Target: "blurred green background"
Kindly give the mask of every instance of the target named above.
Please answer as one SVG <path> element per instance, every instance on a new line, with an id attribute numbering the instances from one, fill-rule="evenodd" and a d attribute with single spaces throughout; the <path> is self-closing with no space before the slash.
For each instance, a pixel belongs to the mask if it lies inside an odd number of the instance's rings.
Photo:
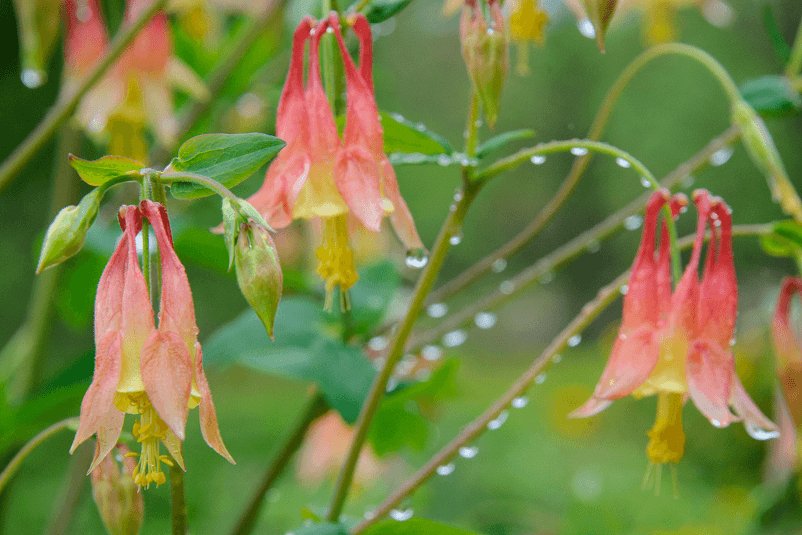
<path id="1" fill-rule="evenodd" d="M 573 421 L 564 417 L 588 397 L 605 363 L 621 311 L 618 302 L 605 312 L 530 392 L 527 407 L 512 410 L 505 424 L 477 440 L 478 454 L 472 459 L 457 458 L 452 475 L 436 476 L 403 505 L 415 514 L 490 535 L 545 534 L 791 533 L 802 526 L 795 481 L 780 489 L 760 484 L 767 444 L 751 440 L 740 425 L 716 430 L 689 403 L 684 412 L 688 445 L 677 471 L 679 494 L 673 498 L 668 470 L 664 470 L 661 495 L 641 490 L 648 430 L 654 421 L 655 400 L 626 398 L 591 420 Z M 630 265 L 640 235 L 625 231 L 555 274 L 553 281 L 525 292 L 501 311 L 492 330 L 467 329 L 467 343 L 446 351 L 446 358 L 458 358 L 457 395 L 439 403 L 432 415 L 434 429 L 422 451 L 404 451 L 388 456 L 389 472 L 350 498 L 345 513 L 358 518 L 374 506 L 498 396 L 601 287 Z M 191 533 L 228 533 L 307 397 L 307 385 L 264 375 L 236 366 L 206 365 L 223 436 L 238 465 L 232 467 L 203 444 L 193 410 L 184 449 Z M 508 75 L 495 132 L 521 128 L 536 129 L 538 141 L 584 137 L 605 93 L 624 67 L 643 49 L 637 14 L 621 16 L 608 35 L 606 54 L 578 32 L 575 19 L 560 2 L 551 2 L 552 20 L 544 46 L 530 50 L 530 76 Z M 378 108 L 422 122 L 461 148 L 469 88 L 458 41 L 458 17 L 442 18 L 440 2 L 416 0 L 398 16 L 375 27 L 375 73 Z M 713 76 L 689 59 L 659 58 L 635 78 L 618 105 L 603 139 L 633 154 L 661 178 L 729 126 L 728 104 Z M 25 410 L 12 421 L 4 411 L 2 466 L 26 439 L 56 420 L 76 414 L 93 370 L 92 317 L 95 287 L 117 233 L 112 220 L 116 205 L 101 215 L 84 252 L 68 262 L 52 299 L 55 314 L 43 346 L 45 366 Z M 12 338 L 26 316 L 39 248 L 47 224 L 53 168 L 67 157 L 51 141 L 0 196 L 0 346 Z M 486 187 L 465 220 L 463 240 L 448 257 L 440 281 L 453 277 L 522 229 L 556 190 L 574 160 L 552 155 L 543 166 L 524 165 Z M 791 42 L 802 15 L 802 4 L 795 0 L 763 2 L 732 0 L 736 20 L 725 29 L 712 27 L 695 8 L 681 10 L 676 18 L 681 40 L 707 50 L 725 66 L 737 83 L 783 70 L 764 29 L 762 5 L 770 3 L 786 41 Z M 794 269 L 790 262 L 765 256 L 755 238 L 738 238 L 735 245 L 740 292 L 736 356 L 743 383 L 764 411 L 771 414 L 772 366 L 767 327 L 780 279 Z M 219 221 L 218 200 L 171 205 L 178 252 L 188 269 L 202 341 L 246 308 L 232 273 L 227 273 L 223 240 L 205 231 Z M 504 273 L 490 275 L 448 306 L 456 310 L 643 193 L 636 174 L 600 156 L 594 160 L 574 196 L 537 241 L 510 261 Z M 41 533 L 54 520 L 68 469 L 71 433 L 63 432 L 32 453 L 0 499 L 0 534 Z M 277 99 L 286 70 L 289 32 L 302 14 L 318 9 L 307 3 L 290 3 L 273 31 L 251 55 L 199 131 L 226 131 L 243 93 L 255 94 L 265 106 L 249 128 L 272 133 Z M 0 0 L 0 158 L 5 158 L 45 114 L 57 95 L 61 53 L 53 55 L 49 83 L 32 91 L 20 83 L 17 36 L 11 0 Z M 732 205 L 736 225 L 782 219 L 763 178 L 739 145 L 729 160 L 683 183 L 686 191 L 705 186 Z M 457 167 L 399 166 L 398 180 L 426 245 L 432 244 L 460 179 Z M 301 509 L 326 507 L 332 488 L 331 479 L 310 486 L 297 483 L 293 463 L 270 494 L 256 533 L 281 534 L 302 524 Z M 802 120 L 797 116 L 766 120 L 793 182 L 802 187 Z M 142 534 L 169 531 L 169 490 L 165 487 L 145 492 L 146 518 Z M 86 484 L 70 524 L 50 533 L 104 533 Z M 176 49 L 202 76 L 212 68 L 218 51 L 193 44 L 176 30 Z M 391 252 L 407 289 L 419 272 L 404 267 L 403 254 L 397 246 Z M 244 197 L 260 187 L 261 172 L 234 191 Z M 81 142 L 78 155 L 91 159 L 103 153 L 88 141 Z M 108 1 L 105 12 L 119 19 L 121 2 Z M 693 230 L 693 216 L 679 220 L 680 235 Z M 237 30 L 241 20 L 229 17 L 223 28 Z M 134 200 L 121 193 L 112 197 L 120 203 Z M 480 130 L 483 140 L 492 135 L 485 125 Z"/>

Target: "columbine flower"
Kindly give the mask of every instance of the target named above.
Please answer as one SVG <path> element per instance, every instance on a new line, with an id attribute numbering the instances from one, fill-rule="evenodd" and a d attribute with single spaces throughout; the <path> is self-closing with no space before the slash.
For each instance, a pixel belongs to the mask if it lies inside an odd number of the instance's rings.
<path id="1" fill-rule="evenodd" d="M 798 428 L 802 427 L 802 344 L 790 324 L 791 302 L 792 297 L 796 294 L 802 295 L 802 278 L 786 277 L 783 281 L 778 302 L 772 323 L 772 338 L 776 359 L 776 369 L 785 400 L 795 425 Z"/>
<path id="2" fill-rule="evenodd" d="M 734 332 L 737 309 L 737 289 L 732 252 L 732 221 L 728 206 L 720 199 L 699 190 L 693 194 L 698 213 L 697 233 L 690 260 L 672 296 L 670 282 L 668 234 L 663 223 L 659 249 L 655 259 L 655 238 L 659 211 L 670 200 L 666 191 L 657 192 L 647 205 L 643 236 L 631 273 L 628 291 L 624 299 L 622 322 L 610 358 L 591 399 L 571 415 L 577 417 L 591 416 L 607 408 L 614 400 L 631 394 L 638 398 L 658 394 L 658 411 L 656 423 L 651 431 L 647 454 L 652 464 L 677 463 L 684 453 L 685 439 L 681 417 L 684 399 L 691 398 L 699 410 L 717 427 L 724 427 L 743 418 L 748 433 L 759 440 L 777 436 L 776 426 L 763 415 L 745 391 L 735 372 L 734 360 L 729 349 Z M 700 285 L 697 272 L 708 220 L 712 235 Z M 682 203 L 675 197 L 671 204 L 674 213 Z M 738 416 L 729 411 L 730 404 Z"/>
<path id="3" fill-rule="evenodd" d="M 93 434 L 97 434 L 97 446 L 90 473 L 117 443 L 126 413 L 138 415 L 139 421 L 134 424 L 133 435 L 142 446 L 138 464 L 133 476 L 134 482 L 141 486 L 164 483 L 167 479 L 161 468 L 162 463 L 172 466 L 174 460 L 184 469 L 181 447 L 188 409 L 199 406 L 202 433 L 207 443 L 225 458 L 234 463 L 221 439 L 207 381 L 203 372 L 201 348 L 198 342 L 191 294 L 185 272 L 173 249 L 167 216 L 163 206 L 146 200 L 140 205 L 121 208 L 120 221 L 124 234 L 103 273 L 99 282 L 95 308 L 96 357 L 93 380 L 82 402 L 80 423 L 70 452 Z M 162 288 L 158 330 L 155 325 L 148 290 L 138 263 L 135 239 L 142 226 L 142 215 L 150 221 L 158 240 L 161 258 Z M 172 458 L 160 454 L 160 442 L 164 444 Z"/>
<path id="4" fill-rule="evenodd" d="M 529 72 L 528 58 L 530 42 L 541 46 L 545 41 L 545 28 L 549 21 L 548 13 L 540 4 L 540 0 L 514 0 L 509 16 L 509 27 L 511 39 L 517 44 L 517 58 L 516 71 L 519 76 L 526 76 Z"/>
<path id="5" fill-rule="evenodd" d="M 359 15 L 354 24 L 362 46 L 359 71 L 344 50 L 343 55 L 347 79 L 347 113 L 343 144 L 340 139 L 321 80 L 319 66 L 319 42 L 331 23 L 339 40 L 339 25 L 335 18 L 322 20 L 314 29 L 311 17 L 304 18 L 295 30 L 290 66 L 277 111 L 276 134 L 288 144 L 269 167 L 264 184 L 249 200 L 275 228 L 285 228 L 293 219 L 322 217 L 323 239 L 317 251 L 318 271 L 326 286 L 326 308 L 331 309 L 335 285 L 341 288 L 342 307 L 347 307 L 346 292 L 358 279 L 349 242 L 347 215 L 350 211 L 366 228 L 379 232 L 382 216 L 389 213 L 396 231 L 408 249 L 422 247 L 409 211 L 400 195 L 393 170 L 382 150 L 382 133 L 373 93 L 370 25 Z M 309 71 L 306 88 L 303 83 L 304 45 L 309 40 Z"/>

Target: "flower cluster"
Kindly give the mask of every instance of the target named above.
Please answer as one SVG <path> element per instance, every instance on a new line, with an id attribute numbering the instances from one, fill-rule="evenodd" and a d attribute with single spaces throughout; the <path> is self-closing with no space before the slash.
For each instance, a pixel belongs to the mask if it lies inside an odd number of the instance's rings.
<path id="1" fill-rule="evenodd" d="M 95 369 L 92 382 L 82 401 L 79 425 L 71 451 L 93 434 L 97 434 L 97 449 L 89 471 L 93 471 L 117 443 L 126 413 L 138 415 L 139 420 L 134 424 L 133 435 L 142 446 L 138 465 L 133 474 L 134 482 L 141 486 L 164 483 L 166 478 L 161 468 L 162 463 L 172 466 L 174 460 L 184 469 L 181 447 L 189 408 L 199 407 L 202 434 L 207 443 L 230 462 L 234 462 L 224 445 L 220 435 L 210 391 L 202 366 L 202 357 L 190 288 L 185 271 L 173 248 L 172 238 L 166 212 L 161 204 L 146 200 L 138 206 L 125 206 L 120 209 L 119 221 L 124 233 L 99 281 L 95 306 Z M 144 216 L 154 230 L 160 250 L 162 283 L 158 329 L 155 324 L 147 284 L 138 263 L 136 236 L 142 229 Z M 160 454 L 160 442 L 164 444 L 171 457 Z"/>
<path id="2" fill-rule="evenodd" d="M 729 206 L 703 189 L 693 193 L 698 214 L 697 231 L 690 260 L 672 295 L 668 230 L 663 221 L 659 247 L 656 252 L 657 227 L 660 210 L 668 203 L 675 215 L 687 201 L 683 196 L 670 197 L 668 191 L 654 193 L 647 206 L 642 240 L 631 271 L 619 332 L 606 367 L 591 398 L 571 415 L 577 417 L 592 416 L 607 408 L 614 400 L 631 394 L 637 398 L 658 394 L 658 412 L 655 426 L 649 433 L 648 457 L 653 464 L 678 462 L 684 453 L 685 439 L 681 417 L 683 403 L 689 396 L 699 410 L 717 428 L 742 419 L 750 435 L 759 440 L 777 436 L 777 427 L 764 416 L 748 395 L 737 376 L 730 347 L 734 334 L 737 311 L 737 288 L 732 251 L 732 222 Z M 708 248 L 701 283 L 697 274 L 708 221 L 712 237 Z M 738 417 L 729 411 L 731 405 Z"/>
<path id="3" fill-rule="evenodd" d="M 422 245 L 408 208 L 400 194 L 394 170 L 383 151 L 383 135 L 375 99 L 372 76 L 372 37 L 369 23 L 360 13 L 354 16 L 352 26 L 360 45 L 358 68 L 345 48 L 337 15 L 333 14 L 315 25 L 312 17 L 305 17 L 295 30 L 290 66 L 277 111 L 276 134 L 288 144 L 269 167 L 264 184 L 249 200 L 275 228 L 284 228 L 294 219 L 322 218 L 323 238 L 317 252 L 318 272 L 325 283 L 327 293 L 326 306 L 331 307 L 335 285 L 340 287 L 345 307 L 345 292 L 358 280 L 349 243 L 346 215 L 351 214 L 369 230 L 379 233 L 382 219 L 387 214 L 406 249 L 421 249 Z M 346 124 L 341 138 L 338 133 L 333 114 L 321 81 L 319 54 L 320 41 L 328 28 L 333 31 L 342 53 L 347 85 Z M 304 47 L 309 40 L 309 61 L 307 81 L 304 88 Z"/>

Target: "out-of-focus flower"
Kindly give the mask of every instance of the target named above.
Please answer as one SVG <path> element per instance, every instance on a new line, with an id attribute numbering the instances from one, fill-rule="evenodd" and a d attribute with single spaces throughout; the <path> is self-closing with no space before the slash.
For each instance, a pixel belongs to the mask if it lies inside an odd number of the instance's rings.
<path id="1" fill-rule="evenodd" d="M 52 52 L 58 36 L 59 16 L 59 11 L 62 0 L 14 0 L 14 6 L 17 17 L 22 69 L 21 78 L 24 85 L 30 88 L 37 88 L 46 82 L 47 76 L 45 69 L 46 63 Z"/>
<path id="2" fill-rule="evenodd" d="M 304 18 L 295 30 L 290 66 L 277 111 L 276 134 L 288 144 L 269 167 L 264 184 L 249 200 L 275 228 L 284 228 L 294 219 L 322 218 L 322 245 L 317 249 L 318 271 L 326 286 L 326 308 L 331 309 L 335 287 L 340 286 L 343 307 L 347 307 L 346 292 L 358 279 L 349 242 L 347 214 L 352 213 L 367 229 L 379 232 L 383 215 L 389 215 L 397 233 L 408 248 L 422 248 L 410 214 L 398 190 L 394 172 L 382 150 L 382 132 L 373 94 L 371 38 L 369 25 L 360 14 L 354 22 L 354 29 L 360 39 L 361 49 L 359 70 L 342 47 L 347 79 L 347 103 L 345 131 L 341 142 L 321 80 L 319 66 L 319 41 L 330 25 L 340 40 L 339 24 L 335 17 L 323 20 L 314 28 L 310 17 Z M 304 89 L 304 45 L 310 40 L 309 75 Z"/>
<path id="3" fill-rule="evenodd" d="M 772 338 L 775 355 L 776 370 L 785 400 L 796 428 L 802 428 L 802 345 L 791 323 L 791 300 L 796 293 L 802 295 L 802 278 L 794 277 L 787 277 L 783 280 L 777 305 L 771 326 Z"/>
<path id="4" fill-rule="evenodd" d="M 166 212 L 161 205 L 145 200 L 139 206 L 124 206 L 120 212 L 120 223 L 124 234 L 99 280 L 95 309 L 96 356 L 93 380 L 82 401 L 80 423 L 70 452 L 93 434 L 97 434 L 97 446 L 90 472 L 106 457 L 118 440 L 126 413 L 138 415 L 139 419 L 134 425 L 133 434 L 142 447 L 133 479 L 137 485 L 161 484 L 167 481 L 161 467 L 162 463 L 172 466 L 174 460 L 184 469 L 181 447 L 188 409 L 199 406 L 202 433 L 207 443 L 225 458 L 234 463 L 221 439 L 207 381 L 202 368 L 202 357 L 191 294 L 184 269 L 174 252 Z M 153 227 L 160 248 L 162 288 L 158 330 L 155 326 L 148 289 L 138 263 L 135 238 L 142 227 L 143 214 Z M 159 442 L 164 444 L 172 458 L 159 452 Z"/>
<path id="5" fill-rule="evenodd" d="M 607 365 L 589 401 L 571 414 L 576 417 L 592 416 L 607 408 L 614 400 L 631 394 L 638 398 L 658 394 L 658 411 L 656 423 L 651 432 L 647 453 L 652 464 L 677 463 L 684 453 L 685 439 L 681 417 L 683 399 L 690 397 L 699 410 L 715 427 L 724 427 L 743 418 L 748 433 L 757 440 L 777 437 L 777 427 L 762 414 L 746 392 L 736 374 L 730 344 L 734 332 L 737 309 L 737 289 L 732 252 L 732 221 L 729 208 L 720 198 L 710 196 L 706 190 L 696 190 L 694 198 L 698 213 L 697 234 L 690 260 L 672 296 L 668 236 L 664 222 L 662 229 L 659 250 L 655 258 L 655 240 L 659 212 L 667 202 L 671 203 L 672 212 L 677 213 L 682 203 L 676 196 L 671 202 L 666 191 L 655 192 L 647 206 L 642 240 L 632 269 L 619 332 Z M 701 283 L 697 272 L 708 220 L 713 234 L 708 250 Z M 729 412 L 730 404 L 738 415 Z"/>
<path id="6" fill-rule="evenodd" d="M 347 425 L 336 411 L 330 411 L 311 425 L 300 452 L 296 472 L 298 480 L 308 485 L 318 485 L 327 478 L 336 476 L 348 453 L 349 446 L 354 432 L 352 428 Z M 376 455 L 370 445 L 366 445 L 360 454 L 352 483 L 357 487 L 364 488 L 383 474 L 387 469 Z"/>
<path id="7" fill-rule="evenodd" d="M 505 5 L 506 10 L 510 4 L 509 13 L 509 29 L 511 38 L 517 45 L 518 52 L 517 56 L 516 71 L 518 75 L 523 76 L 529 74 L 528 55 L 530 42 L 541 46 L 545 41 L 545 28 L 549 21 L 548 13 L 541 5 L 539 0 L 513 0 Z"/>
<path id="8" fill-rule="evenodd" d="M 124 445 L 120 444 L 113 450 L 112 454 L 106 456 L 91 474 L 92 493 L 102 520 L 108 532 L 112 535 L 137 535 L 140 531 L 142 525 L 144 512 L 143 493 L 139 492 L 132 478 L 137 465 L 130 450 Z"/>
<path id="9" fill-rule="evenodd" d="M 168 5 L 168 9 L 172 12 L 177 13 L 181 24 L 185 31 L 194 39 L 208 41 L 211 36 L 219 36 L 225 14 L 242 13 L 255 17 L 263 14 L 275 6 L 275 0 L 171 0 Z"/>

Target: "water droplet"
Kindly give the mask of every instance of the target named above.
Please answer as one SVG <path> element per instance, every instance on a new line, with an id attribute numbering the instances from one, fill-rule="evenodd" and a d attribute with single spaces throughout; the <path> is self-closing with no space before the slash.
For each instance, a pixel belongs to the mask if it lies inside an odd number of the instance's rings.
<path id="1" fill-rule="evenodd" d="M 462 239 L 462 235 L 460 234 L 455 234 L 449 238 L 449 243 L 452 245 L 457 245 L 461 243 Z"/>
<path id="2" fill-rule="evenodd" d="M 47 76 L 45 72 L 41 70 L 33 69 L 24 69 L 21 74 L 21 81 L 27 88 L 34 89 L 39 87 L 45 83 Z"/>
<path id="3" fill-rule="evenodd" d="M 501 273 L 506 269 L 507 265 L 507 261 L 503 258 L 499 258 L 494 261 L 491 266 L 491 270 L 496 273 Z"/>
<path id="4" fill-rule="evenodd" d="M 371 520 L 375 518 L 375 512 L 372 510 L 368 510 L 363 514 L 363 518 L 366 520 Z"/>
<path id="5" fill-rule="evenodd" d="M 416 250 L 408 250 L 406 258 L 406 265 L 411 268 L 420 269 L 424 267 L 428 262 L 428 255 L 426 251 L 422 249 L 418 249 Z"/>
<path id="6" fill-rule="evenodd" d="M 622 340 L 626 340 L 627 339 L 627 335 L 623 333 L 619 334 L 618 338 Z"/>
<path id="7" fill-rule="evenodd" d="M 458 329 L 445 334 L 442 338 L 441 342 L 444 347 L 456 347 L 464 343 L 467 339 L 467 335 L 465 331 L 461 329 Z"/>
<path id="8" fill-rule="evenodd" d="M 388 345 L 388 341 L 386 337 L 382 336 L 377 336 L 370 339 L 368 343 L 369 350 L 377 351 L 381 351 L 385 349 Z"/>
<path id="9" fill-rule="evenodd" d="M 589 242 L 587 246 L 587 249 L 588 253 L 595 253 L 599 251 L 601 247 L 601 244 L 596 240 L 592 240 L 594 241 Z"/>
<path id="10" fill-rule="evenodd" d="M 726 146 L 712 154 L 709 159 L 710 164 L 717 167 L 725 164 L 730 159 L 734 152 L 734 148 L 730 146 Z"/>
<path id="11" fill-rule="evenodd" d="M 625 229 L 630 230 L 636 230 L 642 226 L 643 220 L 642 216 L 635 214 L 637 215 L 632 215 L 627 217 L 624 221 L 624 225 Z"/>
<path id="12" fill-rule="evenodd" d="M 712 419 L 711 421 L 712 425 L 713 425 L 718 428 L 721 428 L 723 425 L 720 421 L 716 419 Z"/>
<path id="13" fill-rule="evenodd" d="M 721 227 L 722 223 L 721 220 L 717 219 L 716 218 L 713 222 L 714 226 L 717 227 Z"/>
<path id="14" fill-rule="evenodd" d="M 583 36 L 594 40 L 596 36 L 594 27 L 590 20 L 585 18 L 577 21 L 577 26 L 580 33 Z"/>
<path id="15" fill-rule="evenodd" d="M 496 314 L 489 312 L 480 312 L 474 317 L 474 321 L 477 327 L 481 329 L 489 329 L 493 327 L 497 322 L 497 318 Z"/>
<path id="16" fill-rule="evenodd" d="M 500 292 L 505 295 L 510 295 L 515 291 L 515 285 L 512 281 L 506 280 L 500 284 L 499 289 Z"/>
<path id="17" fill-rule="evenodd" d="M 426 130 L 426 126 L 422 123 L 418 123 L 415 125 L 415 129 L 421 132 L 423 132 Z"/>
<path id="18" fill-rule="evenodd" d="M 619 157 L 617 157 L 615 161 L 616 161 L 616 164 L 623 168 L 629 168 L 631 167 L 631 163 L 627 160 L 623 158 Z"/>
<path id="19" fill-rule="evenodd" d="M 489 35 L 493 35 L 495 32 L 493 28 L 488 28 L 486 32 L 488 36 Z"/>
<path id="20" fill-rule="evenodd" d="M 773 439 L 779 437 L 779 431 L 770 429 L 765 429 L 760 427 L 753 422 L 749 421 L 745 423 L 745 428 L 748 434 L 753 438 L 757 440 L 766 440 Z"/>
<path id="21" fill-rule="evenodd" d="M 456 190 L 453 196 L 454 201 L 457 202 L 461 201 L 463 198 L 463 194 L 462 190 L 458 190 L 460 189 Z"/>
<path id="22" fill-rule="evenodd" d="M 629 289 L 628 284 L 624 284 L 623 287 L 622 285 L 619 291 L 620 291 L 621 295 L 627 295 Z"/>
<path id="23" fill-rule="evenodd" d="M 331 34 L 335 33 L 333 27 L 329 26 L 326 30 L 326 33 Z"/>
<path id="24" fill-rule="evenodd" d="M 581 334 L 576 334 L 572 336 L 567 340 L 567 345 L 570 347 L 575 347 L 580 344 L 582 338 Z"/>
<path id="25" fill-rule="evenodd" d="M 552 358 L 552 362 L 556 364 L 557 363 L 561 362 L 562 358 L 560 354 L 554 354 Z"/>
<path id="26" fill-rule="evenodd" d="M 684 176 L 681 180 L 681 186 L 686 189 L 689 188 L 693 186 L 695 182 L 695 176 L 691 174 Z"/>
<path id="27" fill-rule="evenodd" d="M 447 464 L 438 466 L 436 469 L 436 473 L 441 476 L 447 476 L 453 473 L 456 467 L 455 463 L 452 462 Z"/>
<path id="28" fill-rule="evenodd" d="M 427 307 L 427 314 L 432 318 L 438 318 L 442 317 L 446 315 L 448 311 L 448 306 L 443 303 L 436 303 Z"/>
<path id="29" fill-rule="evenodd" d="M 496 430 L 500 428 L 504 424 L 507 419 L 509 415 L 509 411 L 503 409 L 499 414 L 494 420 L 488 422 L 487 426 L 488 430 Z"/>
<path id="30" fill-rule="evenodd" d="M 576 156 L 583 156 L 587 154 L 588 153 L 588 149 L 583 147 L 572 147 L 570 150 L 571 153 Z"/>
<path id="31" fill-rule="evenodd" d="M 398 386 L 398 382 L 395 378 L 391 377 L 388 381 L 386 387 L 386 392 L 391 392 Z"/>
<path id="32" fill-rule="evenodd" d="M 544 383 L 547 377 L 545 373 L 541 373 L 536 376 L 534 380 L 535 384 L 539 385 Z"/>
<path id="33" fill-rule="evenodd" d="M 555 276 L 553 271 L 549 270 L 539 277 L 538 281 L 541 285 L 545 285 L 553 281 Z"/>
<path id="34" fill-rule="evenodd" d="M 513 408 L 520 409 L 526 407 L 530 399 L 526 396 L 519 396 L 521 397 L 517 397 L 512 400 L 511 405 Z"/>
<path id="35" fill-rule="evenodd" d="M 390 511 L 389 515 L 393 520 L 400 521 L 404 521 L 408 520 L 413 517 L 413 512 L 412 508 L 404 510 L 394 509 Z"/>
<path id="36" fill-rule="evenodd" d="M 531 162 L 536 165 L 541 165 L 545 163 L 546 161 L 546 156 L 542 155 L 535 155 L 530 158 Z"/>
<path id="37" fill-rule="evenodd" d="M 438 155 L 437 162 L 440 166 L 445 166 L 443 167 L 450 165 L 452 162 L 452 158 L 447 155 L 444 154 L 439 156 Z"/>
<path id="38" fill-rule="evenodd" d="M 469 446 L 464 446 L 459 448 L 458 452 L 460 456 L 466 459 L 470 459 L 475 457 L 478 453 L 478 447 L 474 446 L 468 447 Z"/>
<path id="39" fill-rule="evenodd" d="M 729 342 L 729 344 L 731 347 L 735 345 L 736 344 L 736 340 L 733 336 Z"/>
<path id="40" fill-rule="evenodd" d="M 430 361 L 436 361 L 440 359 L 443 354 L 443 350 L 439 346 L 433 345 L 426 345 L 421 349 L 421 354 L 425 360 Z"/>
<path id="41" fill-rule="evenodd" d="M 481 119 L 477 119 L 474 124 L 478 128 L 482 126 L 483 125 L 483 121 Z"/>
<path id="42" fill-rule="evenodd" d="M 648 188 L 652 185 L 650 181 L 647 177 L 641 177 L 640 181 L 642 186 L 646 188 Z"/>

